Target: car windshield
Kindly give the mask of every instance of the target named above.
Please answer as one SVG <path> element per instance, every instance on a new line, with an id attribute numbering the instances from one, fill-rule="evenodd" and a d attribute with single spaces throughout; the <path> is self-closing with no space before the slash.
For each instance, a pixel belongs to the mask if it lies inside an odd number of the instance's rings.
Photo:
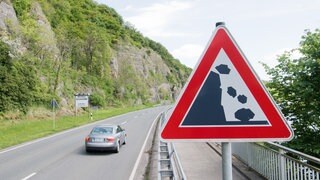
<path id="1" fill-rule="evenodd" d="M 92 130 L 91 134 L 95 134 L 93 135 L 98 134 L 112 134 L 113 132 L 113 127 L 96 127 Z"/>

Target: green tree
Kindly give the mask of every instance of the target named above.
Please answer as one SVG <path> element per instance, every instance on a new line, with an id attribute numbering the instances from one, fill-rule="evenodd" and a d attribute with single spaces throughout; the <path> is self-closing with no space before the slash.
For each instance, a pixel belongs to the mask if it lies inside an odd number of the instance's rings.
<path id="1" fill-rule="evenodd" d="M 9 54 L 9 49 L 7 45 L 1 41 L 0 42 L 0 95 L 0 112 L 4 112 L 12 110 L 19 110 L 25 113 L 27 112 L 29 106 L 35 104 L 39 104 L 44 98 L 41 92 L 40 83 L 36 75 L 35 67 L 21 63 L 21 61 L 28 61 L 20 59 L 13 62 L 13 61 Z"/>
<path id="2" fill-rule="evenodd" d="M 12 65 L 12 60 L 9 54 L 9 48 L 6 44 L 1 41 L 0 42 L 0 66 L 11 67 Z"/>
<path id="3" fill-rule="evenodd" d="M 286 117 L 291 123 L 295 133 L 295 137 L 292 141 L 287 143 L 288 146 L 303 152 L 320 157 L 320 145 L 319 141 L 320 137 L 320 93 L 319 89 L 320 85 L 320 30 L 318 29 L 313 32 L 307 30 L 300 43 L 300 47 L 296 50 L 285 53 L 278 58 L 278 65 L 272 68 L 265 65 L 267 72 L 271 77 L 271 79 L 267 84 L 267 86 L 281 108 Z M 292 53 L 298 50 L 302 56 L 298 58 L 293 58 Z"/>

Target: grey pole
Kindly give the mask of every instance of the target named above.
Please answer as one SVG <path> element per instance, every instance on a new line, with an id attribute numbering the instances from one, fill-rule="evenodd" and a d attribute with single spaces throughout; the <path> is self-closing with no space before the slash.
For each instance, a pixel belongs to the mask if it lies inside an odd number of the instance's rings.
<path id="1" fill-rule="evenodd" d="M 56 112 L 55 111 L 56 101 L 54 98 L 52 101 L 52 105 L 53 111 L 52 109 L 53 113 L 53 129 L 55 129 L 56 121 Z"/>
<path id="2" fill-rule="evenodd" d="M 222 142 L 222 170 L 223 180 L 232 180 L 232 162 L 231 143 L 229 142 Z"/>
<path id="3" fill-rule="evenodd" d="M 225 22 L 217 22 L 216 25 L 216 27 L 221 26 L 225 26 Z"/>
<path id="4" fill-rule="evenodd" d="M 74 96 L 75 100 L 74 98 L 75 108 L 75 115 L 77 118 L 77 102 L 76 98 L 77 100 L 77 95 Z"/>
<path id="5" fill-rule="evenodd" d="M 74 99 L 75 105 L 75 117 L 72 123 L 73 123 L 73 126 L 75 126 L 75 123 L 77 119 L 77 102 L 76 98 L 77 100 L 77 96 L 76 94 L 74 98 L 76 99 Z"/>
<path id="6" fill-rule="evenodd" d="M 222 142 L 222 170 L 223 180 L 232 180 L 232 158 L 231 147 L 231 143 L 229 142 Z M 217 22 L 216 25 L 216 27 L 221 26 L 225 26 L 225 23 L 223 22 Z"/>

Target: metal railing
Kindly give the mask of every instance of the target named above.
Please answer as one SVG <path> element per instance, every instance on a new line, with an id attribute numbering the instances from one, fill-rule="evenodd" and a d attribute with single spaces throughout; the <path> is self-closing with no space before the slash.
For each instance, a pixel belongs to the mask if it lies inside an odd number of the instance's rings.
<path id="1" fill-rule="evenodd" d="M 174 163 L 173 163 L 175 166 L 174 165 L 175 169 L 174 167 L 176 174 L 175 172 L 177 179 L 182 180 L 187 180 L 186 176 L 183 170 L 179 157 L 177 154 L 178 154 L 175 148 L 174 143 L 170 143 L 174 152 L 172 159 L 173 159 Z"/>
<path id="2" fill-rule="evenodd" d="M 170 179 L 171 180 L 186 180 L 186 177 L 183 170 L 178 156 L 177 155 L 174 144 L 172 143 L 164 142 L 160 140 L 159 139 L 158 153 L 159 151 L 158 158 L 158 180 Z M 160 118 L 160 122 L 159 131 L 160 133 L 160 131 L 165 119 L 166 113 L 164 112 Z"/>
<path id="3" fill-rule="evenodd" d="M 232 151 L 234 155 L 248 165 L 248 167 L 254 170 L 259 173 L 266 178 L 272 180 L 320 180 L 320 159 L 317 158 L 274 143 L 251 143 L 232 143 Z"/>

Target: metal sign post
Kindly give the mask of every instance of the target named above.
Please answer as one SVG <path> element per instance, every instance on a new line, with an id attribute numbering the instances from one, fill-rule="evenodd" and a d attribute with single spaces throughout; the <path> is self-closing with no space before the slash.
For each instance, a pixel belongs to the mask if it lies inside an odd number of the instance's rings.
<path id="1" fill-rule="evenodd" d="M 77 119 L 77 110 L 78 106 L 77 108 L 76 98 L 75 101 L 75 117 L 72 123 L 73 123 L 73 127 L 74 126 Z"/>
<path id="2" fill-rule="evenodd" d="M 53 118 L 54 116 L 53 121 L 53 129 L 55 129 L 56 124 L 55 120 L 56 122 L 56 115 L 55 110 L 55 106 L 53 106 Z"/>
<path id="3" fill-rule="evenodd" d="M 222 170 L 223 180 L 232 180 L 232 158 L 231 147 L 231 143 L 229 142 L 222 142 Z"/>
<path id="4" fill-rule="evenodd" d="M 58 104 L 56 100 L 54 99 L 52 99 L 51 102 L 52 109 L 53 115 L 53 129 L 55 129 L 56 125 L 56 109 L 58 106 Z"/>

